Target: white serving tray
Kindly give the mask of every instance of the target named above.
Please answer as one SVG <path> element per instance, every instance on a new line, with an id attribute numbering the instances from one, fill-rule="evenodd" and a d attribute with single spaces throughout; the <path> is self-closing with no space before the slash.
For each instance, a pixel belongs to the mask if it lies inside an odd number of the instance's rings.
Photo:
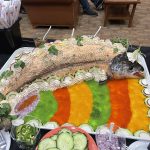
<path id="1" fill-rule="evenodd" d="M 23 47 L 21 48 L 20 48 L 15 51 L 14 52 L 4 65 L 1 69 L 0 72 L 0 74 L 4 71 L 8 69 L 15 59 L 16 57 L 24 53 L 28 53 L 33 51 L 34 49 L 34 47 Z M 149 91 L 150 93 L 150 73 L 149 73 L 147 65 L 145 60 L 143 56 L 139 54 L 138 57 L 138 62 L 143 66 L 144 70 L 145 79 L 146 79 L 148 84 L 147 88 Z M 139 137 L 131 136 L 126 136 L 125 138 L 133 139 L 135 140 L 139 140 L 150 141 L 150 139 L 144 139 Z M 45 128 L 41 127 L 41 129 L 53 130 L 52 129 L 54 128 Z M 96 134 L 96 132 L 92 132 L 89 134 Z"/>

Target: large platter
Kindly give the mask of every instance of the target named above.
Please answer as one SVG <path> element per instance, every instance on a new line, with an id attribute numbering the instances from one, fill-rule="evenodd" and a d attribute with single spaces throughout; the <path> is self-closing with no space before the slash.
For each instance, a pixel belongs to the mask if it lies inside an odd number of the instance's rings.
<path id="1" fill-rule="evenodd" d="M 34 48 L 32 47 L 24 47 L 20 48 L 15 51 L 14 52 L 2 68 L 1 67 L 0 74 L 4 71 L 8 69 L 6 68 L 9 68 L 15 59 L 17 57 L 25 53 L 28 53 L 34 50 Z M 146 64 L 145 60 L 143 56 L 139 54 L 138 57 L 138 62 L 143 66 L 145 75 L 145 79 L 146 79 L 148 84 L 147 89 L 149 92 L 150 90 L 150 76 L 147 65 Z M 126 138 L 134 139 L 139 140 L 145 140 L 149 141 L 149 139 L 144 139 L 139 137 L 131 136 L 126 136 Z M 54 128 L 44 128 L 40 127 L 43 129 L 46 129 L 50 130 Z M 96 132 L 91 132 L 91 134 L 96 134 Z"/>

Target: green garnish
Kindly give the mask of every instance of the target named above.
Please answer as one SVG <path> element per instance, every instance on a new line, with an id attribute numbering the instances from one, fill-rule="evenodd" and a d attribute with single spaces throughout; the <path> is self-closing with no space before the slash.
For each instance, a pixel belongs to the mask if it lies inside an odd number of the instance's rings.
<path id="1" fill-rule="evenodd" d="M 44 43 L 43 43 L 39 45 L 39 48 L 44 48 L 45 47 Z"/>
<path id="2" fill-rule="evenodd" d="M 3 72 L 0 76 L 0 80 L 4 78 L 6 78 L 10 77 L 13 73 L 13 71 L 7 70 Z"/>
<path id="3" fill-rule="evenodd" d="M 11 107 L 9 103 L 3 103 L 1 104 L 0 105 L 0 117 L 4 117 L 8 116 L 8 115 L 11 111 Z"/>
<path id="4" fill-rule="evenodd" d="M 130 47 L 129 46 L 129 42 L 128 39 L 114 38 L 116 39 L 112 39 L 111 41 L 113 44 L 116 43 L 120 43 L 126 48 Z"/>
<path id="5" fill-rule="evenodd" d="M 25 63 L 21 60 L 16 60 L 18 61 L 14 64 L 14 68 L 22 68 L 22 70 L 25 66 Z"/>
<path id="6" fill-rule="evenodd" d="M 113 49 L 114 53 L 116 53 L 120 50 L 117 48 L 115 48 Z"/>
<path id="7" fill-rule="evenodd" d="M 0 100 L 6 99 L 6 98 L 0 91 Z"/>
<path id="8" fill-rule="evenodd" d="M 83 46 L 82 41 L 83 41 L 83 37 L 81 36 L 77 36 L 76 39 L 78 47 L 79 46 Z"/>
<path id="9" fill-rule="evenodd" d="M 24 142 L 29 145 L 35 144 L 36 141 L 35 140 L 37 133 L 38 130 L 34 127 L 28 124 L 22 124 L 24 125 L 17 126 L 16 129 L 16 137 L 17 141 Z"/>
<path id="10" fill-rule="evenodd" d="M 52 45 L 48 50 L 50 54 L 57 55 L 58 55 L 58 50 L 55 45 Z"/>

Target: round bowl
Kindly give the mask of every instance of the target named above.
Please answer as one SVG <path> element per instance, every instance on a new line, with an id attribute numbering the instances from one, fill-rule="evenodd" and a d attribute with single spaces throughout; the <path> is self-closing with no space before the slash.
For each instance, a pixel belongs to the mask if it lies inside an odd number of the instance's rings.
<path id="1" fill-rule="evenodd" d="M 86 135 L 88 142 L 88 150 L 98 150 L 98 148 L 94 140 L 93 139 L 88 133 L 81 129 L 77 127 L 71 126 L 63 126 L 65 127 L 60 127 L 52 130 L 48 132 L 48 133 L 44 135 L 40 141 L 45 140 L 43 139 L 49 138 L 54 135 L 58 133 L 61 129 L 65 128 L 73 132 L 73 133 L 77 132 L 84 133 L 82 134 Z M 38 150 L 38 147 L 36 147 L 36 150 Z"/>

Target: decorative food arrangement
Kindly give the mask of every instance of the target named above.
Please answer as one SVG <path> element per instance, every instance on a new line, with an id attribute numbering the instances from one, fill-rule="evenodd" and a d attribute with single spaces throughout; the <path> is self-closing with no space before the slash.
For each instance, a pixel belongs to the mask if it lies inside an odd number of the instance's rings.
<path id="1" fill-rule="evenodd" d="M 116 40 L 101 40 L 97 37 L 92 38 L 85 36 L 67 39 L 61 41 L 57 40 L 54 42 L 42 44 L 31 52 L 21 54 L 16 56 L 16 58 L 12 63 L 9 68 L 0 75 L 0 109 L 0 115 L 1 123 L 0 127 L 7 129 L 11 125 L 11 121 L 15 116 L 18 118 L 15 122 L 19 123 L 21 121 L 29 123 L 42 128 L 48 128 L 53 129 L 60 126 L 68 126 L 72 125 L 77 126 L 91 133 L 95 131 L 105 124 L 113 122 L 125 130 L 120 130 L 115 134 L 124 135 L 134 135 L 140 137 L 150 138 L 149 130 L 150 122 L 150 99 L 145 96 L 142 92 L 144 84 L 143 86 L 144 71 L 143 67 L 138 63 L 137 58 L 138 50 L 132 53 L 127 53 L 127 42 L 124 40 L 120 41 Z M 66 133 L 70 140 L 77 136 L 68 133 Z M 61 144 L 60 137 L 63 139 L 65 133 L 57 139 L 55 140 Z M 44 142 L 54 143 L 49 139 Z M 38 118 L 36 120 L 32 118 L 32 117 Z M 39 119 L 42 124 L 39 125 Z M 43 146 L 43 142 L 39 144 Z M 72 147 L 76 143 L 72 143 Z M 6 118 L 8 123 L 5 123 Z M 61 147 L 55 147 L 56 149 Z"/>

